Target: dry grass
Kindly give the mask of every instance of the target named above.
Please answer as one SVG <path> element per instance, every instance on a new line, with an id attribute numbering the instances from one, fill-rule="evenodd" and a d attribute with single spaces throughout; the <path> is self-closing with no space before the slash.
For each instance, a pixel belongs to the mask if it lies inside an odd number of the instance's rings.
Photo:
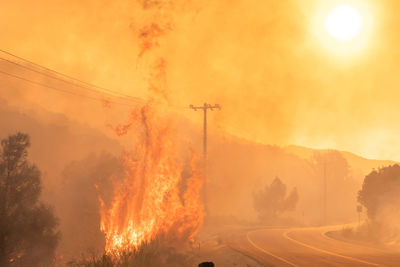
<path id="1" fill-rule="evenodd" d="M 144 266 L 148 267 L 169 266 L 175 267 L 193 266 L 193 256 L 189 253 L 185 253 L 178 251 L 175 247 L 168 246 L 161 242 L 156 240 L 142 245 L 139 249 L 128 249 L 124 251 L 104 254 L 98 257 L 92 257 L 88 259 L 83 259 L 79 261 L 74 261 L 69 263 L 70 266 L 83 267 L 144 267 Z"/>

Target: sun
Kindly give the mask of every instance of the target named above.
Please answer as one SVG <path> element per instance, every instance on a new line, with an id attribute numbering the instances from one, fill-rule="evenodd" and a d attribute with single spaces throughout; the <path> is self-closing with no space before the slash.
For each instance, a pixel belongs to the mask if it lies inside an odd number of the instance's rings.
<path id="1" fill-rule="evenodd" d="M 317 51 L 322 53 L 331 58 L 335 61 L 343 63 L 352 62 L 356 62 L 361 56 L 366 55 L 367 51 L 376 45 L 378 31 L 381 12 L 381 8 L 379 4 L 372 0 L 326 0 L 324 1 L 317 1 L 314 15 L 310 22 L 310 43 Z M 316 39 L 320 42 L 315 42 Z"/>
<path id="2" fill-rule="evenodd" d="M 325 26 L 327 31 L 331 36 L 340 41 L 345 42 L 351 41 L 359 35 L 362 29 L 363 25 L 363 18 L 358 10 L 354 7 L 350 5 L 341 5 L 334 8 L 329 14 L 325 21 Z"/>

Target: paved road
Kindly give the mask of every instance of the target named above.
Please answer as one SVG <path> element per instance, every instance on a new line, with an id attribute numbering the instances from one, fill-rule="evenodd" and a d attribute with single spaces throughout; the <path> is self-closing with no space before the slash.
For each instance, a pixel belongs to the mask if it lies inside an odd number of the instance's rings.
<path id="1" fill-rule="evenodd" d="M 231 235 L 230 242 L 231 247 L 253 258 L 265 266 L 311 266 L 387 266 L 400 267 L 400 253 L 392 252 L 341 241 L 327 237 L 326 232 L 339 229 L 338 227 L 313 228 L 289 229 L 264 229 L 247 231 L 238 235 Z"/>

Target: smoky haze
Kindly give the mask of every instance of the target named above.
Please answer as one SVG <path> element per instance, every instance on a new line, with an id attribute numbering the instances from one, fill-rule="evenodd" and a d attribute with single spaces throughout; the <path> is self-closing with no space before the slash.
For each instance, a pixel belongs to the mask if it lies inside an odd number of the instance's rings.
<path id="1" fill-rule="evenodd" d="M 223 229 L 224 225 L 235 223 L 243 224 L 266 223 L 258 220 L 258 213 L 254 206 L 254 194 L 271 183 L 277 176 L 284 183 L 288 191 L 297 188 L 298 196 L 295 208 L 284 212 L 274 221 L 274 225 L 290 225 L 317 226 L 324 223 L 323 190 L 324 166 L 328 183 L 327 210 L 326 223 L 331 224 L 354 222 L 357 218 L 355 211 L 357 192 L 361 187 L 365 175 L 373 168 L 388 165 L 394 163 L 389 161 L 373 161 L 359 157 L 353 154 L 335 151 L 318 151 L 301 147 L 283 147 L 263 145 L 211 130 L 209 137 L 209 181 L 207 185 L 206 205 L 208 213 L 207 220 L 213 229 Z M 43 200 L 53 205 L 57 216 L 60 220 L 61 241 L 56 254 L 68 260 L 78 258 L 83 254 L 101 253 L 104 248 L 104 234 L 100 231 L 99 194 L 109 203 L 113 193 L 113 185 L 118 177 L 122 177 L 121 151 L 126 149 L 126 143 L 135 143 L 130 141 L 115 139 L 108 137 L 102 132 L 71 120 L 62 115 L 39 110 L 27 113 L 9 106 L 3 101 L 0 120 L 2 126 L 0 134 L 4 136 L 15 133 L 19 129 L 31 134 L 32 146 L 30 153 L 32 159 L 43 172 Z M 187 147 L 197 150 L 201 148 L 201 129 L 184 118 L 175 119 L 173 125 L 174 139 L 180 140 L 179 153 L 183 158 L 187 157 Z"/>
<path id="2" fill-rule="evenodd" d="M 217 1 L 166 1 L 162 8 L 157 7 L 161 1 L 92 1 L 83 3 L 79 1 L 42 1 L 33 3 L 28 1 L 7 2 L 1 12 L 2 38 L 3 48 L 13 51 L 34 61 L 83 79 L 133 96 L 144 97 L 148 96 L 149 71 L 152 67 L 153 59 L 161 55 L 167 67 L 165 75 L 169 100 L 182 113 L 194 121 L 198 118 L 185 108 L 189 104 L 208 102 L 221 104 L 225 111 L 217 114 L 212 119 L 217 126 L 239 136 L 267 144 L 297 144 L 322 148 L 329 147 L 352 151 L 370 158 L 400 158 L 392 143 L 397 143 L 394 133 L 399 129 L 394 114 L 397 114 L 397 76 L 393 70 L 398 58 L 396 50 L 399 35 L 393 30 L 399 22 L 394 11 L 398 5 L 397 1 L 366 2 L 376 9 L 375 37 L 366 48 L 356 55 L 341 60 L 330 54 L 312 30 L 315 15 L 318 10 L 318 1 L 307 0 L 300 3 L 296 1 Z M 60 112 L 64 111 L 76 119 L 96 121 L 98 117 L 83 107 L 82 100 L 68 101 L 54 100 L 41 90 L 32 97 L 25 96 L 29 102 L 39 102 L 48 109 Z M 157 25 L 158 29 L 153 29 L 148 25 Z M 78 113 L 73 110 L 86 110 Z"/>
<path id="3" fill-rule="evenodd" d="M 4 138 L 19 131 L 29 134 L 32 143 L 30 155 L 42 172 L 43 192 L 41 198 L 52 205 L 60 222 L 61 239 L 56 256 L 64 261 L 76 259 L 83 255 L 102 254 L 107 241 L 101 229 L 101 201 L 109 202 L 127 187 L 121 181 L 135 182 L 140 178 L 127 176 L 139 160 L 133 152 L 129 157 L 131 165 L 123 165 L 123 157 L 142 145 L 154 155 L 155 162 L 159 157 L 157 147 L 144 143 L 152 133 L 152 140 L 166 140 L 163 157 L 177 165 L 174 183 L 179 184 L 174 196 L 181 196 L 188 174 L 187 165 L 191 154 L 198 156 L 202 153 L 202 112 L 189 109 L 189 105 L 220 104 L 223 110 L 208 112 L 208 161 L 203 203 L 195 203 L 196 211 L 206 206 L 205 227 L 200 230 L 199 239 L 193 238 L 202 224 L 199 215 L 190 235 L 192 247 L 202 244 L 200 239 L 224 230 L 227 225 L 297 227 L 309 227 L 357 222 L 357 194 L 363 185 L 364 179 L 373 169 L 395 164 L 400 159 L 397 120 L 398 108 L 397 71 L 399 34 L 396 30 L 399 23 L 395 10 L 400 6 L 396 1 L 365 1 L 375 7 L 377 17 L 381 18 L 374 28 L 378 35 L 360 52 L 347 57 L 336 57 L 316 38 L 312 28 L 320 0 L 290 1 L 193 1 L 123 0 L 111 1 L 17 1 L 7 1 L 0 11 L 1 48 L 37 63 L 101 87 L 94 87 L 63 76 L 68 82 L 48 77 L 56 74 L 40 67 L 42 74 L 28 69 L 38 67 L 3 51 L 0 56 L 0 137 Z M 264 219 L 258 200 L 270 199 L 270 195 L 281 197 L 290 207 L 272 213 L 274 218 Z M 382 218 L 398 238 L 398 214 L 391 216 L 393 206 L 382 207 Z M 162 120 L 157 121 L 139 114 L 143 104 L 155 107 Z M 141 124 L 147 119 L 153 123 L 151 128 Z M 125 216 L 124 198 L 119 212 Z M 147 170 L 146 161 L 142 161 L 142 170 Z M 167 201 L 171 195 L 167 194 L 161 201 Z"/>

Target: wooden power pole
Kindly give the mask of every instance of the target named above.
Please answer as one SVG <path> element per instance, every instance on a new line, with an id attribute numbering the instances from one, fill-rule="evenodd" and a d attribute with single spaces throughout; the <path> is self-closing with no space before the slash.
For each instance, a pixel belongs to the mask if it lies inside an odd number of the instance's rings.
<path id="1" fill-rule="evenodd" d="M 206 103 L 205 102 L 203 106 L 196 106 L 190 105 L 189 107 L 195 111 L 199 110 L 203 110 L 203 116 L 204 114 L 203 121 L 203 166 L 204 170 L 203 171 L 205 180 L 203 186 L 203 198 L 205 210 L 206 214 L 210 214 L 209 213 L 207 202 L 207 150 L 207 111 L 209 108 L 212 112 L 215 109 L 221 109 L 220 105 L 216 104 L 215 105 L 211 105 Z"/>

